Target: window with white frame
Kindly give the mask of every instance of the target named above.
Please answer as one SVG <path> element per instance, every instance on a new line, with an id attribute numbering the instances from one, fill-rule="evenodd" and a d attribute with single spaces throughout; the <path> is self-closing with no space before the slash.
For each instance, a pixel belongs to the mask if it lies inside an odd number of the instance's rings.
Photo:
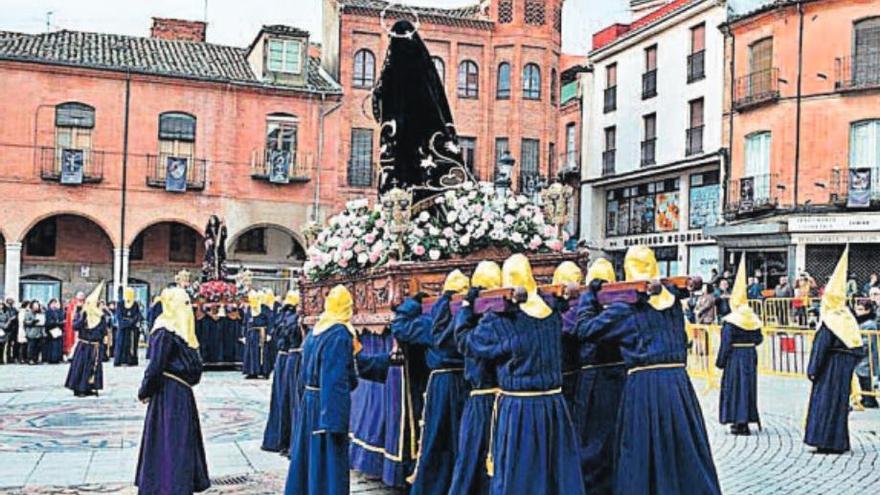
<path id="1" fill-rule="evenodd" d="M 770 131 L 759 131 L 746 136 L 745 145 L 745 167 L 744 178 L 753 178 L 754 186 L 754 200 L 769 199 L 770 193 L 770 163 L 772 139 Z"/>
<path id="2" fill-rule="evenodd" d="M 268 41 L 268 55 L 267 66 L 270 71 L 297 74 L 302 73 L 302 41 L 298 40 L 287 40 L 273 39 Z"/>
<path id="3" fill-rule="evenodd" d="M 850 157 L 849 164 L 850 168 L 880 168 L 880 119 L 855 122 L 851 125 L 850 152 Z"/>

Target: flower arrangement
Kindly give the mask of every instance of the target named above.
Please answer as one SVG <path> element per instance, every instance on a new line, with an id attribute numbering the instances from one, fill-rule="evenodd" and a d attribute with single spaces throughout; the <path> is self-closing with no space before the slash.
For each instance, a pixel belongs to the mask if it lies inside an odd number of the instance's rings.
<path id="1" fill-rule="evenodd" d="M 236 284 L 217 280 L 205 282 L 198 285 L 198 299 L 204 303 L 228 303 L 237 302 L 240 297 L 240 291 Z"/>
<path id="2" fill-rule="evenodd" d="M 525 196 L 512 193 L 502 196 L 497 194 L 492 186 L 467 183 L 460 188 L 436 197 L 432 209 L 418 213 L 402 236 L 404 261 L 432 261 L 465 256 L 489 247 L 507 248 L 512 252 L 561 252 L 568 235 L 559 238 L 556 226 L 546 224 L 542 210 Z M 308 251 L 304 272 L 309 279 L 315 280 L 335 275 L 353 275 L 367 268 L 377 267 L 386 263 L 397 242 L 387 228 L 387 221 L 380 206 L 370 208 L 365 199 L 347 204 L 344 211 L 330 219 L 326 228 L 319 233 Z"/>

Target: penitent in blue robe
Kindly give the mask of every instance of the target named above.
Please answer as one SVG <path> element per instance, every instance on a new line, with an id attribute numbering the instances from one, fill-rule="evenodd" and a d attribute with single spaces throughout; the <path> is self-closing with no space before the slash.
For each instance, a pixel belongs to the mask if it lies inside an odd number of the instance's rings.
<path id="1" fill-rule="evenodd" d="M 318 335 L 310 333 L 303 346 L 301 377 L 305 386 L 304 394 L 293 425 L 291 449 L 291 461 L 285 489 L 285 495 L 329 495 L 348 494 L 350 489 L 349 458 L 349 426 L 351 406 L 350 391 L 357 387 L 352 337 L 345 325 L 337 324 Z"/>
<path id="2" fill-rule="evenodd" d="M 634 304 L 618 303 L 610 305 L 595 317 L 579 321 L 576 331 L 579 338 L 599 345 L 613 344 L 618 346 L 629 373 L 626 380 L 618 419 L 614 493 L 620 495 L 651 494 L 674 494 L 715 495 L 721 492 L 700 405 L 686 371 L 687 343 L 683 312 L 679 301 L 666 310 L 656 310 L 643 299 Z M 653 369 L 638 369 L 646 366 L 661 366 Z M 676 295 L 675 288 L 668 289 Z"/>
<path id="3" fill-rule="evenodd" d="M 468 391 L 463 375 L 463 358 L 458 349 L 454 337 L 454 323 L 450 307 L 452 292 L 446 292 L 434 304 L 428 319 L 421 317 L 422 308 L 420 303 L 412 299 L 407 300 L 397 308 L 395 320 L 390 328 L 398 342 L 426 347 L 426 362 L 430 372 L 427 383 L 421 424 L 422 428 L 419 440 L 419 449 L 414 472 L 408 480 L 412 486 L 409 495 L 447 495 L 452 479 L 461 417 Z"/>
<path id="4" fill-rule="evenodd" d="M 460 341 L 465 356 L 494 362 L 498 382 L 502 391 L 494 406 L 497 411 L 491 434 L 492 442 L 490 446 L 494 461 L 490 490 L 492 495 L 513 495 L 552 494 L 579 495 L 585 493 L 577 456 L 577 442 L 567 407 L 561 392 L 562 382 L 561 359 L 561 318 L 557 312 L 540 320 L 517 310 L 510 313 L 484 315 L 474 330 L 464 333 Z"/>
<path id="5" fill-rule="evenodd" d="M 372 479 L 382 479 L 385 457 L 385 431 L 386 421 L 385 398 L 385 383 L 381 381 L 372 381 L 359 376 L 359 384 L 352 394 L 352 411 L 349 435 L 351 439 L 350 456 L 352 469 L 362 473 Z M 379 335 L 371 333 L 366 333 L 360 337 L 364 354 L 390 353 L 393 343 L 390 334 Z"/>
<path id="6" fill-rule="evenodd" d="M 114 366 L 138 366 L 138 349 L 140 338 L 140 325 L 143 318 L 137 301 L 131 307 L 126 308 L 123 301 L 119 301 L 117 305 L 116 316 L 118 325 L 115 332 L 113 349 L 114 357 Z"/>
<path id="7" fill-rule="evenodd" d="M 848 425 L 849 403 L 853 373 L 856 365 L 864 355 L 864 347 L 850 349 L 823 324 L 814 338 L 808 369 L 808 376 L 813 383 L 810 397 L 804 442 L 823 451 L 841 453 L 850 450 Z"/>
<path id="8" fill-rule="evenodd" d="M 74 391 L 76 396 L 97 395 L 97 391 L 103 388 L 102 342 L 107 333 L 107 321 L 103 317 L 96 327 L 88 328 L 87 319 L 84 311 L 80 311 L 74 319 L 74 328 L 78 334 L 78 339 L 65 383 L 65 387 Z"/>
<path id="9" fill-rule="evenodd" d="M 626 377 L 626 370 L 618 346 L 611 344 L 596 344 L 578 341 L 576 322 L 591 319 L 604 310 L 591 290 L 582 295 L 574 309 L 576 313 L 575 324 L 569 325 L 564 321 L 563 334 L 577 342 L 577 360 L 578 370 L 570 404 L 570 411 L 579 441 L 579 456 L 586 492 L 590 494 L 609 494 L 613 492 L 614 469 L 614 453 L 616 438 L 617 420 Z"/>
<path id="10" fill-rule="evenodd" d="M 466 356 L 464 360 L 464 376 L 471 390 L 470 394 L 466 401 L 462 415 L 453 478 L 449 493 L 467 495 L 489 495 L 491 480 L 486 469 L 486 459 L 489 452 L 490 433 L 493 407 L 499 389 L 493 363 L 488 360 Z M 479 319 L 468 305 L 459 311 L 454 320 L 456 341 L 461 347 L 467 331 L 475 327 Z"/>
<path id="11" fill-rule="evenodd" d="M 266 451 L 275 452 L 286 451 L 289 446 L 291 421 L 289 383 L 290 377 L 287 372 L 288 360 L 292 358 L 289 351 L 290 345 L 290 336 L 292 331 L 299 331 L 294 328 L 297 320 L 295 308 L 287 306 L 276 315 L 273 325 L 274 341 L 278 350 L 273 370 L 270 403 L 270 410 L 264 432 L 261 448 Z M 299 354 L 292 359 L 299 359 Z"/>
<path id="12" fill-rule="evenodd" d="M 152 357 L 146 369 L 138 395 L 139 400 L 149 399 L 144 425 L 137 470 L 136 483 L 141 494 L 170 495 L 182 495 L 208 490 L 210 483 L 198 411 L 192 387 L 199 383 L 202 372 L 202 362 L 198 351 L 188 346 L 182 338 L 164 328 L 152 331 L 150 338 Z"/>
<path id="13" fill-rule="evenodd" d="M 242 368 L 242 373 L 249 378 L 261 377 L 266 378 L 270 376 L 275 357 L 271 355 L 273 347 L 270 343 L 274 327 L 273 314 L 264 306 L 259 314 L 255 316 L 249 309 L 246 315 L 245 322 L 245 344 Z"/>
<path id="14" fill-rule="evenodd" d="M 726 322 L 722 327 L 720 348 L 716 360 L 716 367 L 723 369 L 719 402 L 719 422 L 725 424 L 746 425 L 751 422 L 761 424 L 757 406 L 757 358 L 756 345 L 760 345 L 763 341 L 761 330 L 748 331 Z"/>

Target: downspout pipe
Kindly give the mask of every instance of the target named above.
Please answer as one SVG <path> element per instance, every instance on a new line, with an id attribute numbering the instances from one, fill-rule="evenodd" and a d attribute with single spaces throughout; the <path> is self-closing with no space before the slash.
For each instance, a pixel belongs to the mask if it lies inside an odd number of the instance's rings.
<path id="1" fill-rule="evenodd" d="M 803 5 L 803 1 L 798 1 L 797 5 L 799 17 L 798 54 L 797 84 L 796 107 L 796 124 L 794 172 L 793 189 L 793 210 L 799 209 L 799 175 L 801 155 L 802 107 L 803 56 L 804 44 L 804 22 L 805 14 Z"/>
<path id="2" fill-rule="evenodd" d="M 324 125 L 326 117 L 340 108 L 344 104 L 340 101 L 328 108 L 324 108 L 324 104 L 326 99 L 326 93 L 321 93 L 321 102 L 319 118 L 318 155 L 315 168 L 315 185 L 313 201 L 313 208 L 311 216 L 311 221 L 318 222 L 318 212 L 320 201 L 321 177 L 320 164 L 323 160 L 324 148 L 324 136 L 325 134 Z"/>

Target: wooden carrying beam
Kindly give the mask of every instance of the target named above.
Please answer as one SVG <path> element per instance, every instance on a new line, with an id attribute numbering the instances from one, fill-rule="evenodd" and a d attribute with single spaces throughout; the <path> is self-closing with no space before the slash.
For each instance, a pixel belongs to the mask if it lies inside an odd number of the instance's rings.
<path id="1" fill-rule="evenodd" d="M 652 284 L 648 281 L 632 281 L 630 282 L 617 282 L 604 284 L 598 296 L 598 303 L 605 305 L 620 302 L 633 304 L 638 301 L 639 295 L 649 293 Z M 518 294 L 516 289 L 510 288 L 499 288 L 481 292 L 479 297 L 474 304 L 474 311 L 478 314 L 484 314 L 490 312 L 502 312 L 512 309 L 512 305 L 517 304 L 524 293 Z M 538 292 L 545 298 L 558 297 L 570 300 L 578 298 L 582 292 L 586 291 L 586 286 L 545 285 L 538 288 Z M 683 276 L 660 279 L 660 283 L 666 286 L 671 286 L 681 289 L 702 285 L 702 279 Z M 422 305 L 423 314 L 428 314 L 440 296 L 433 296 L 423 299 Z M 458 310 L 464 297 L 460 295 L 453 295 L 451 304 L 454 314 Z"/>

